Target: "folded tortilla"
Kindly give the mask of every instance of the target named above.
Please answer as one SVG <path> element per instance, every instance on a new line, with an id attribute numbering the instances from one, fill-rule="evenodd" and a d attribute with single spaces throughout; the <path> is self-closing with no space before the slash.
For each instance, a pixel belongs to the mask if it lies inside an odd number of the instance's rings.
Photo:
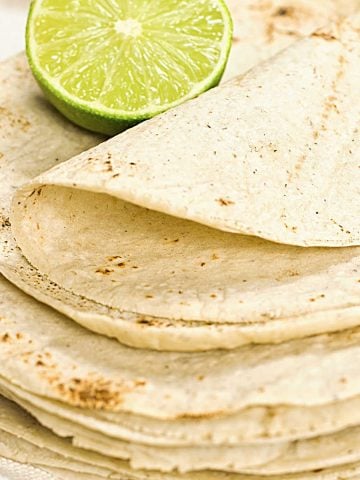
<path id="1" fill-rule="evenodd" d="M 358 162 L 359 136 L 355 134 L 359 118 L 360 70 L 359 15 L 330 26 L 299 42 L 267 63 L 179 108 L 120 135 L 43 174 L 20 189 L 15 196 L 9 229 L 1 269 L 5 276 L 35 297 L 59 310 L 88 328 L 133 346 L 166 350 L 203 350 L 213 348 L 232 348 L 251 342 L 277 342 L 352 326 L 359 324 L 359 248 L 304 248 L 275 244 L 262 239 L 221 231 L 225 229 L 265 236 L 277 241 L 329 245 L 357 244 L 359 240 L 360 184 Z M 13 233 L 28 262 L 13 247 Z M 134 203 L 182 217 L 187 220 L 139 207 Z M 51 157 L 49 144 L 40 155 Z M 188 220 L 197 220 L 217 228 L 211 228 Z M 281 96 L 272 90 L 281 86 Z"/>
<path id="2" fill-rule="evenodd" d="M 360 9 L 360 0 L 240 0 L 226 0 L 233 18 L 234 28 L 234 39 L 230 57 L 223 80 L 227 80 L 252 68 L 262 61 L 266 60 L 295 42 L 299 38 L 309 35 L 318 28 L 336 19 L 340 16 L 348 16 Z"/>

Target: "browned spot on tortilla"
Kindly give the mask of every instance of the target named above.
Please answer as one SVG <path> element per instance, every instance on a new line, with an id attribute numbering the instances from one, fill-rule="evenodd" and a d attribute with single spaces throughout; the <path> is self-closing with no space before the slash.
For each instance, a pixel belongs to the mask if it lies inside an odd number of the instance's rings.
<path id="1" fill-rule="evenodd" d="M 335 103 L 337 99 L 335 95 L 331 95 L 326 98 L 324 105 L 324 109 L 323 112 L 322 117 L 325 123 L 329 119 L 331 112 L 337 112 L 335 113 L 340 114 L 339 108 L 338 107 L 336 103 Z M 322 127 L 323 130 L 326 129 L 326 125 L 323 124 Z"/>
<path id="2" fill-rule="evenodd" d="M 343 55 L 340 55 L 338 58 L 338 62 L 340 67 L 337 73 L 336 80 L 337 83 L 343 77 L 345 73 L 344 66 L 348 63 L 346 59 Z M 335 83 L 334 90 L 336 90 L 337 85 Z"/>
<path id="3" fill-rule="evenodd" d="M 342 232 L 350 235 L 352 231 L 346 230 L 344 226 L 340 224 L 332 218 L 329 220 L 341 230 L 341 232 Z"/>
<path id="4" fill-rule="evenodd" d="M 155 298 L 154 297 L 153 295 L 146 295 L 146 298 L 151 299 Z"/>
<path id="5" fill-rule="evenodd" d="M 152 319 L 154 320 L 146 320 L 144 319 L 141 321 L 136 322 L 139 323 L 141 325 L 145 325 L 149 327 L 170 327 L 173 325 L 169 322 L 170 321 L 166 322 L 162 320 Z"/>
<path id="6" fill-rule="evenodd" d="M 10 343 L 12 339 L 11 338 L 10 334 L 8 333 L 6 333 L 1 336 L 0 337 L 0 341 L 3 343 Z"/>
<path id="7" fill-rule="evenodd" d="M 295 6 L 286 4 L 277 6 L 272 5 L 269 15 L 266 21 L 265 34 L 268 42 L 272 43 L 276 35 L 295 36 L 297 37 L 302 36 L 306 33 L 308 23 L 313 21 L 315 13 L 313 9 L 304 5 L 299 5 Z"/>
<path id="8" fill-rule="evenodd" d="M 276 281 L 280 282 L 289 278 L 292 278 L 300 276 L 300 273 L 294 270 L 286 270 L 286 271 L 281 274 L 281 275 L 276 278 Z"/>
<path id="9" fill-rule="evenodd" d="M 239 43 L 241 39 L 237 36 L 233 36 L 233 39 L 232 40 L 234 44 L 235 44 Z"/>
<path id="10" fill-rule="evenodd" d="M 266 322 L 266 320 L 273 320 L 277 318 L 277 315 L 271 312 L 264 312 L 260 314 L 263 319 L 267 319 L 258 323 L 262 323 L 265 324 Z"/>
<path id="11" fill-rule="evenodd" d="M 337 39 L 337 37 L 333 34 L 329 32 L 320 30 L 313 33 L 312 36 L 313 37 L 321 38 L 327 41 L 336 41 Z"/>
<path id="12" fill-rule="evenodd" d="M 113 171 L 113 167 L 111 162 L 112 161 L 108 160 L 106 162 L 105 160 L 106 170 L 107 172 L 111 172 Z"/>
<path id="13" fill-rule="evenodd" d="M 207 264 L 205 262 L 201 262 L 200 265 L 202 267 L 203 267 Z"/>
<path id="14" fill-rule="evenodd" d="M 274 12 L 273 16 L 291 16 L 294 14 L 295 10 L 296 9 L 292 6 L 283 6 L 285 7 L 280 7 Z"/>
<path id="15" fill-rule="evenodd" d="M 11 223 L 9 218 L 8 217 L 4 218 L 6 217 L 1 217 L 1 227 L 3 228 L 7 227 L 11 227 Z"/>
<path id="16" fill-rule="evenodd" d="M 347 383 L 347 379 L 344 377 L 343 377 L 339 379 L 339 383 L 344 384 L 345 384 Z"/>
<path id="17" fill-rule="evenodd" d="M 211 294 L 210 297 L 213 298 L 217 298 L 217 295 L 215 294 Z"/>
<path id="18" fill-rule="evenodd" d="M 99 273 L 104 275 L 108 275 L 114 272 L 114 270 L 107 268 L 101 267 L 96 270 L 96 273 Z"/>
<path id="19" fill-rule="evenodd" d="M 116 261 L 118 260 L 122 260 L 122 257 L 120 256 L 109 256 L 111 257 L 107 257 L 106 260 L 110 262 Z"/>
<path id="20" fill-rule="evenodd" d="M 228 199 L 220 198 L 216 200 L 218 201 L 217 202 L 222 206 L 228 206 L 236 204 L 232 201 Z"/>
<path id="21" fill-rule="evenodd" d="M 274 23 L 273 21 L 269 21 L 266 27 L 266 33 L 265 31 L 267 41 L 268 43 L 272 43 L 274 41 L 275 27 Z"/>
<path id="22" fill-rule="evenodd" d="M 298 228 L 298 227 L 290 225 L 287 222 L 287 217 L 285 212 L 280 216 L 280 220 L 281 219 L 283 224 L 287 230 L 292 232 L 295 233 L 297 232 Z M 289 177 L 289 181 L 291 180 L 292 176 L 291 174 Z"/>
<path id="23" fill-rule="evenodd" d="M 339 67 L 336 73 L 336 75 L 332 83 L 332 87 L 333 93 L 327 96 L 324 102 L 323 111 L 321 117 L 322 119 L 320 127 L 320 130 L 327 131 L 327 125 L 329 121 L 331 114 L 336 113 L 337 115 L 341 114 L 340 110 L 338 106 L 338 100 L 337 95 L 338 85 L 345 73 L 344 66 L 347 62 L 344 56 L 340 55 L 338 58 Z"/>
<path id="24" fill-rule="evenodd" d="M 0 153 L 0 158 L 1 160 L 4 156 L 4 155 L 1 151 Z"/>
<path id="25" fill-rule="evenodd" d="M 28 131 L 31 126 L 31 124 L 24 116 L 15 114 L 5 107 L 0 107 L 0 116 L 7 120 L 7 121 L 12 128 L 20 128 L 20 130 L 24 132 Z"/>
<path id="26" fill-rule="evenodd" d="M 198 381 L 203 381 L 205 377 L 203 376 L 205 375 L 199 375 L 197 378 Z"/>
<path id="27" fill-rule="evenodd" d="M 95 373 L 90 372 L 83 375 L 78 375 L 68 378 L 59 369 L 56 363 L 50 360 L 51 354 L 46 351 L 40 353 L 30 352 L 24 358 L 24 362 L 29 363 L 31 359 L 33 364 L 38 367 L 37 373 L 62 400 L 71 405 L 76 407 L 100 410 L 110 410 L 114 411 L 118 406 L 122 404 L 124 396 L 133 391 L 146 385 L 145 380 L 141 379 L 130 380 L 116 379 L 107 379 Z M 76 369 L 75 364 L 73 369 Z"/>
<path id="28" fill-rule="evenodd" d="M 228 413 L 225 411 L 216 411 L 218 412 L 198 413 L 184 413 L 176 416 L 175 419 L 195 419 L 193 420 L 210 419 L 224 416 Z"/>
<path id="29" fill-rule="evenodd" d="M 310 302 L 316 302 L 317 300 L 324 299 L 326 297 L 325 294 L 321 294 L 317 296 L 309 299 Z"/>
<path id="30" fill-rule="evenodd" d="M 295 277 L 300 276 L 299 272 L 295 271 L 291 271 L 291 270 L 287 272 L 287 275 L 290 277 Z"/>
<path id="31" fill-rule="evenodd" d="M 289 184 L 293 179 L 294 177 L 298 177 L 302 169 L 307 157 L 305 156 L 307 155 L 301 155 L 297 162 L 296 162 L 294 167 L 294 171 L 289 175 L 288 180 Z"/>
<path id="32" fill-rule="evenodd" d="M 218 260 L 220 258 L 215 252 L 212 256 L 212 260 Z"/>
<path id="33" fill-rule="evenodd" d="M 82 408 L 101 410 L 111 410 L 122 404 L 124 395 L 130 393 L 137 388 L 145 386 L 145 382 L 141 380 L 112 382 L 103 378 L 98 378 L 90 376 L 87 378 L 73 378 L 66 382 L 58 382 L 55 378 L 53 387 L 58 391 L 63 399 L 73 405 Z"/>
<path id="34" fill-rule="evenodd" d="M 116 265 L 121 268 L 125 268 L 126 267 L 126 263 L 125 262 L 121 262 Z"/>

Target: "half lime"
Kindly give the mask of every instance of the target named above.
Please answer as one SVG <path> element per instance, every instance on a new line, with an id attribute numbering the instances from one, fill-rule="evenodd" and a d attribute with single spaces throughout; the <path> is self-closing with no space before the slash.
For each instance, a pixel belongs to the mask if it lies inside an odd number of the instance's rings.
<path id="1" fill-rule="evenodd" d="M 200 94 L 218 84 L 224 71 L 231 46 L 232 34 L 232 20 L 224 0 L 33 0 L 29 12 L 26 35 L 27 53 L 33 74 L 48 98 L 58 110 L 75 123 L 90 130 L 112 135 L 145 119 L 150 118 Z"/>

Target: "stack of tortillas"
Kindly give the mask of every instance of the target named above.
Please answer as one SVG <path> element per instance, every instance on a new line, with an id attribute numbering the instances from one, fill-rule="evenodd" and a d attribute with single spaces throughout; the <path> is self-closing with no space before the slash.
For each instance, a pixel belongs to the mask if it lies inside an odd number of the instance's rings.
<path id="1" fill-rule="evenodd" d="M 32 465 L 27 478 L 153 480 L 360 479 L 360 13 L 360 2 L 347 0 L 234 0 L 230 3 L 236 26 L 228 77 L 238 76 L 194 100 L 101 144 L 103 139 L 74 127 L 49 107 L 31 77 L 23 54 L 0 64 L 0 269 L 5 278 L 0 278 L 0 456 L 13 461 Z M 12 462 L 0 461 L 0 474 Z"/>

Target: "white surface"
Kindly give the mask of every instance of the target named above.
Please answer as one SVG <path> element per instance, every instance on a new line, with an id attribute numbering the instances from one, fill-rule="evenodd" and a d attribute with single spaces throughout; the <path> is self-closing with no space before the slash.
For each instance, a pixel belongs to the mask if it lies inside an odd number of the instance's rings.
<path id="1" fill-rule="evenodd" d="M 29 5 L 29 0 L 0 0 L 0 61 L 24 49 L 25 43 L 25 28 L 27 13 Z"/>

